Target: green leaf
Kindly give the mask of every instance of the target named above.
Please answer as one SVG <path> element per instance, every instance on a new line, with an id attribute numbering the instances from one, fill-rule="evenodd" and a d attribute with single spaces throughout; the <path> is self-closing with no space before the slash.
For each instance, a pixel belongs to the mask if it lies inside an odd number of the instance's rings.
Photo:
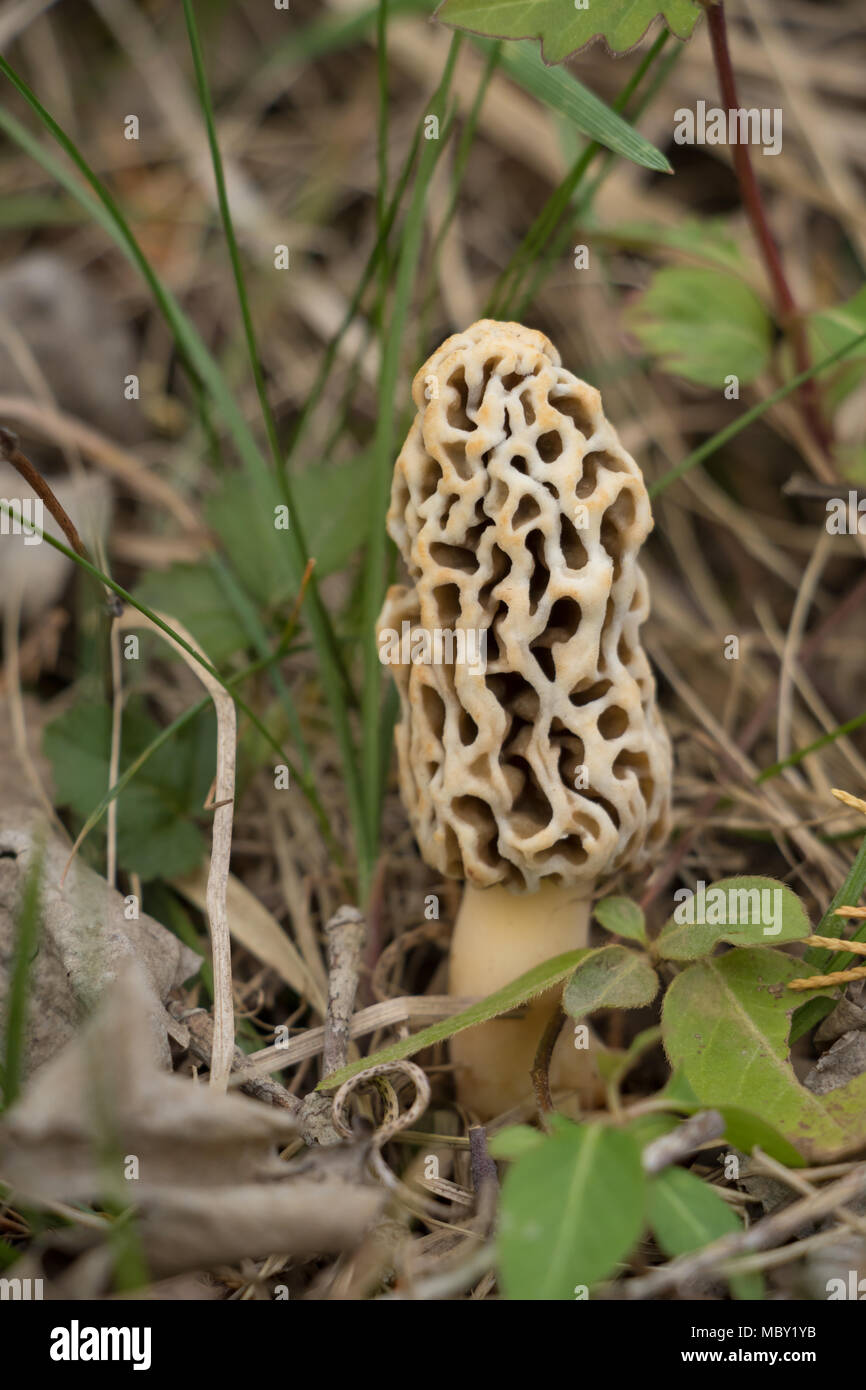
<path id="1" fill-rule="evenodd" d="M 342 569 L 363 542 L 369 526 L 372 509 L 372 488 L 373 455 L 368 452 L 337 466 L 309 468 L 294 478 L 294 494 L 299 513 L 304 517 L 308 551 L 316 563 L 315 572 L 321 578 Z"/>
<path id="2" fill-rule="evenodd" d="M 658 358 L 663 369 L 698 384 L 722 388 L 728 375 L 737 375 L 741 385 L 751 383 L 769 363 L 772 344 L 772 324 L 759 298 L 737 277 L 720 271 L 683 267 L 668 267 L 656 272 L 647 289 L 626 313 L 626 323 L 647 351 Z"/>
<path id="3" fill-rule="evenodd" d="M 208 523 L 222 540 L 236 574 L 246 590 L 263 606 L 277 605 L 284 602 L 296 592 L 292 567 L 286 543 L 286 532 L 275 528 L 276 508 L 284 502 L 275 476 L 253 481 L 238 472 L 224 477 L 220 491 L 207 500 L 204 509 Z"/>
<path id="4" fill-rule="evenodd" d="M 866 332 L 844 344 L 840 349 L 796 375 L 700 445 L 682 460 L 649 485 L 649 497 L 654 499 L 693 468 L 715 454 L 778 403 L 791 395 L 807 381 L 814 379 L 866 341 Z M 822 745 L 840 735 L 838 730 L 822 736 L 813 747 Z M 791 756 L 786 762 L 791 763 L 804 757 L 813 748 L 808 748 Z M 781 769 L 779 764 L 763 773 L 757 780 L 775 775 Z"/>
<path id="5" fill-rule="evenodd" d="M 866 1140 L 866 1073 L 825 1095 L 817 1096 L 799 1084 L 789 1061 L 787 1042 L 792 1012 L 803 1000 L 803 993 L 786 988 L 792 980 L 808 977 L 809 965 L 778 952 L 759 949 L 740 949 L 692 965 L 673 981 L 665 997 L 662 1019 L 665 1046 L 672 1064 L 682 1069 L 697 1098 L 705 1105 L 722 1109 L 733 1106 L 756 1116 L 774 1128 L 806 1158 L 829 1161 L 859 1148 Z"/>
<path id="6" fill-rule="evenodd" d="M 599 1061 L 600 1065 L 604 1058 L 610 1057 L 611 1065 L 605 1071 L 602 1067 L 603 1077 L 607 1083 L 618 1087 L 630 1070 L 643 1055 L 661 1042 L 662 1035 L 660 1026 L 653 1026 L 638 1032 L 624 1052 L 599 1053 Z"/>
<path id="7" fill-rule="evenodd" d="M 199 643 L 212 664 L 218 665 L 248 645 L 247 637 L 224 593 L 213 567 L 209 565 L 175 564 L 167 570 L 149 573 L 135 589 L 135 598 L 152 608 L 167 614 L 185 627 Z M 174 654 L 162 643 L 159 655 L 164 659 L 170 659 Z"/>
<path id="8" fill-rule="evenodd" d="M 715 1106 L 725 1119 L 725 1137 L 732 1146 L 750 1154 L 756 1146 L 773 1158 L 789 1167 L 795 1168 L 804 1166 L 804 1160 L 793 1145 L 772 1125 L 761 1116 L 741 1107 L 724 1104 Z M 698 1105 L 695 1110 L 705 1107 Z"/>
<path id="9" fill-rule="evenodd" d="M 725 1121 L 725 1137 L 731 1145 L 748 1153 L 757 1145 L 770 1156 L 790 1167 L 804 1167 L 804 1160 L 790 1142 L 760 1116 L 737 1106 L 715 1104 L 714 1108 L 721 1113 Z M 681 1067 L 673 1072 L 664 1088 L 654 1098 L 668 1101 L 679 1113 L 692 1114 L 707 1107 L 696 1096 Z"/>
<path id="10" fill-rule="evenodd" d="M 546 1142 L 546 1136 L 539 1130 L 527 1124 L 520 1124 L 507 1127 L 496 1134 L 489 1140 L 488 1147 L 491 1157 L 500 1160 L 515 1161 Z"/>
<path id="11" fill-rule="evenodd" d="M 296 592 L 287 544 L 287 531 L 275 528 L 275 509 L 284 502 L 275 478 L 253 486 L 241 473 L 224 478 L 220 492 L 209 499 L 204 509 L 209 523 L 221 539 L 244 587 L 265 607 L 283 603 Z M 371 506 L 371 455 L 363 454 L 356 459 L 333 467 L 311 468 L 294 478 L 294 495 L 298 514 L 304 517 L 307 549 L 316 562 L 315 573 L 319 579 L 342 568 L 364 540 Z"/>
<path id="12" fill-rule="evenodd" d="M 737 945 L 758 945 L 773 946 L 804 938 L 811 934 L 811 926 L 801 901 L 791 890 L 776 880 L 764 877 L 745 876 L 721 880 L 682 902 L 660 932 L 656 945 L 659 956 L 673 960 L 693 960 L 710 953 L 722 941 Z M 694 920 L 681 920 L 686 914 Z"/>
<path id="13" fill-rule="evenodd" d="M 726 1121 L 725 1135 L 735 1147 L 750 1153 L 756 1144 L 771 1156 L 791 1167 L 803 1166 L 803 1160 L 793 1146 L 759 1116 L 735 1106 L 715 1105 Z M 676 1068 L 657 1098 L 669 1101 L 674 1108 L 685 1113 L 692 1113 L 705 1107 L 695 1094 L 682 1068 Z"/>
<path id="14" fill-rule="evenodd" d="M 171 744 L 160 747 L 149 759 L 118 800 L 117 845 L 119 866 L 147 880 L 192 872 L 201 861 L 205 841 L 192 819 L 200 815 L 212 779 L 215 755 L 215 724 L 210 710 L 179 732 Z M 58 800 L 85 819 L 107 791 L 112 714 L 107 706 L 79 705 L 61 715 L 44 729 L 43 747 L 52 764 Z M 132 699 L 123 715 L 120 772 L 152 742 L 160 728 L 144 712 L 140 700 Z"/>
<path id="15" fill-rule="evenodd" d="M 649 1005 L 658 992 L 659 980 L 644 954 L 621 945 L 611 945 L 591 950 L 578 965 L 564 991 L 562 1004 L 564 1011 L 577 1020 L 600 1008 L 635 1008 Z"/>
<path id="16" fill-rule="evenodd" d="M 835 351 L 854 336 L 863 333 L 866 328 L 866 285 L 845 303 L 810 315 L 807 320 L 807 331 L 813 356 L 817 359 Z M 862 380 L 866 371 L 866 346 L 841 366 L 824 388 L 829 406 L 834 409 Z"/>
<path id="17" fill-rule="evenodd" d="M 527 92 L 573 123 L 580 131 L 606 148 L 643 167 L 659 172 L 672 173 L 672 167 L 664 154 L 566 70 L 546 67 L 533 45 L 522 44 L 505 47 L 500 54 L 500 67 Z M 476 44 L 487 52 L 491 46 L 485 40 L 476 40 Z"/>
<path id="18" fill-rule="evenodd" d="M 576 1286 L 589 1286 L 605 1278 L 628 1253 L 641 1235 L 646 1187 L 638 1143 L 629 1133 L 602 1125 L 582 1125 L 559 1131 L 521 1158 L 507 1173 L 502 1190 L 499 1244 L 500 1279 L 507 1299 L 540 1301 L 574 1299 Z"/>
<path id="19" fill-rule="evenodd" d="M 516 39 L 540 39 L 545 60 L 549 63 L 557 63 L 599 38 L 604 40 L 608 49 L 615 54 L 627 52 L 639 43 L 657 16 L 661 15 L 672 32 L 681 39 L 689 38 L 702 10 L 695 0 L 605 0 L 601 4 L 594 0 L 584 9 L 575 9 L 571 0 L 446 0 L 436 12 L 436 17 L 446 23 L 491 36 Z"/>
<path id="20" fill-rule="evenodd" d="M 668 1257 L 673 1258 L 700 1249 L 722 1236 L 742 1230 L 742 1221 L 710 1185 L 683 1168 L 674 1166 L 664 1170 L 649 1183 L 649 1222 L 658 1245 Z M 763 1282 L 760 1275 L 739 1275 L 730 1280 L 731 1290 L 736 1298 L 759 1300 L 763 1295 Z"/>
<path id="21" fill-rule="evenodd" d="M 631 899 L 623 896 L 604 898 L 593 908 L 593 914 L 597 921 L 608 931 L 621 937 L 645 943 L 647 939 L 644 914 L 640 906 Z"/>
<path id="22" fill-rule="evenodd" d="M 499 990 L 461 1012 L 434 1024 L 367 1057 L 363 1057 L 324 1078 L 316 1090 L 335 1090 L 353 1075 L 375 1065 L 408 1057 L 467 1028 L 475 1026 L 521 1006 L 566 978 L 588 952 L 582 949 L 569 952 L 545 961 Z"/>
<path id="23" fill-rule="evenodd" d="M 611 226 L 587 227 L 588 231 L 608 243 L 647 252 L 667 251 L 726 270 L 737 272 L 745 268 L 744 257 L 735 239 L 731 236 L 728 223 L 720 218 L 687 218 L 670 226 L 649 221 L 621 221 Z"/>
<path id="24" fill-rule="evenodd" d="M 0 1002 L 0 1015 L 5 1015 L 2 1028 L 4 1039 L 2 1078 L 2 1109 L 8 1109 L 18 1097 L 24 1072 L 30 993 L 31 971 L 37 956 L 42 925 L 41 885 L 45 845 L 37 839 L 34 846 L 35 851 L 27 870 L 22 897 L 16 912 L 11 961 L 4 965 L 7 978 L 5 996 Z"/>

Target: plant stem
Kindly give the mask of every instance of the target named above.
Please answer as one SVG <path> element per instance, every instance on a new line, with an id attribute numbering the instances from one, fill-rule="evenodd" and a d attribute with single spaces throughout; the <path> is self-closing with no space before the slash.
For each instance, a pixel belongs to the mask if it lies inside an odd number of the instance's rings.
<path id="1" fill-rule="evenodd" d="M 771 283 L 778 321 L 791 340 L 798 374 L 807 371 L 812 363 L 805 322 L 798 308 L 786 276 L 779 250 L 769 225 L 759 185 L 756 177 L 748 144 L 740 141 L 731 144 L 732 157 L 742 202 L 748 217 Z M 729 46 L 723 0 L 700 0 L 706 10 L 712 52 L 725 111 L 737 110 L 740 106 Z M 816 383 L 810 378 L 803 382 L 799 392 L 803 416 L 810 433 L 823 451 L 829 454 L 832 449 L 832 436 L 823 418 Z"/>
<path id="2" fill-rule="evenodd" d="M 42 501 L 67 538 L 74 551 L 81 557 L 89 561 L 90 557 L 74 524 L 46 481 L 20 449 L 18 439 L 13 431 L 5 427 L 0 427 L 0 459 L 11 464 Z"/>
<path id="3" fill-rule="evenodd" d="M 531 1073 L 531 1077 L 538 1113 L 543 1125 L 547 1125 L 546 1116 L 554 1111 L 554 1107 L 551 1094 L 549 1073 L 555 1046 L 566 1020 L 566 1014 L 558 1003 L 551 1015 L 539 1042 Z"/>

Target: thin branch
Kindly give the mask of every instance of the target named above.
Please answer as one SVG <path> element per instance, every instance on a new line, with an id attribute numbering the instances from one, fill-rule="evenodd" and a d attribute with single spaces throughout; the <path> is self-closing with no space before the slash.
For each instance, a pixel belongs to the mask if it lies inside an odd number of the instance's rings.
<path id="1" fill-rule="evenodd" d="M 326 924 L 325 931 L 328 947 L 328 964 L 329 968 L 327 1013 L 324 1027 L 323 1076 L 342 1068 L 347 1063 L 350 1038 L 350 1027 L 358 984 L 359 970 L 366 934 L 365 920 L 355 907 L 343 905 Z"/>
<path id="2" fill-rule="evenodd" d="M 12 465 L 44 504 L 67 538 L 71 547 L 83 559 L 90 561 L 88 553 L 74 524 L 46 481 L 20 449 L 17 435 L 5 426 L 0 426 L 0 458 Z"/>

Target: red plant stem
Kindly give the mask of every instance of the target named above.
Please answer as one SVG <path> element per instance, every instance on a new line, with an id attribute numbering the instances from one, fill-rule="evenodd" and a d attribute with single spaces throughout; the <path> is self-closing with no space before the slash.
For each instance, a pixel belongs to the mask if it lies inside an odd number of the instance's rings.
<path id="1" fill-rule="evenodd" d="M 769 225 L 748 144 L 738 142 L 731 144 L 732 156 L 742 202 L 748 216 L 772 286 L 778 318 L 781 326 L 791 339 L 797 372 L 809 370 L 811 359 L 805 325 L 787 280 L 779 251 Z M 712 51 L 724 107 L 729 112 L 740 107 L 729 47 L 723 0 L 701 0 L 706 10 Z M 832 446 L 832 438 L 822 416 L 816 383 L 812 378 L 800 387 L 799 392 L 805 422 L 815 441 L 828 453 Z"/>

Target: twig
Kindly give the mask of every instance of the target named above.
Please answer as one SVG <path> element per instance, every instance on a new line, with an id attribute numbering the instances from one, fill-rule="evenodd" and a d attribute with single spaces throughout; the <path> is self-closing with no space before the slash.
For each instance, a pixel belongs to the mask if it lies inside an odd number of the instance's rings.
<path id="1" fill-rule="evenodd" d="M 351 1035 L 350 1026 L 358 984 L 359 970 L 366 934 L 364 917 L 355 907 L 345 905 L 340 907 L 325 927 L 328 950 L 328 1001 L 324 1032 L 323 1055 L 323 1076 L 338 1070 L 346 1064 Z"/>
<path id="2" fill-rule="evenodd" d="M 111 440 L 73 417 L 29 398 L 0 395 L 0 417 L 12 417 L 56 445 L 60 450 L 73 449 L 80 452 L 93 464 L 111 476 L 120 479 L 124 486 L 147 503 L 164 508 L 172 515 L 189 537 L 201 540 L 203 545 L 209 544 L 208 534 L 194 508 L 161 477 L 143 464 L 132 454 L 120 448 Z"/>
<path id="3" fill-rule="evenodd" d="M 839 1207 L 866 1194 L 866 1163 L 860 1163 L 850 1174 L 811 1196 L 806 1197 L 763 1219 L 746 1231 L 731 1233 L 712 1242 L 697 1253 L 681 1256 L 644 1276 L 626 1282 L 622 1290 L 623 1296 L 630 1300 L 654 1298 L 667 1291 L 684 1286 L 687 1282 L 716 1273 L 724 1262 L 734 1257 L 776 1247 L 808 1225 L 833 1212 Z"/>
<path id="4" fill-rule="evenodd" d="M 550 1018 L 541 1037 L 530 1074 L 535 1095 L 536 1105 L 542 1122 L 546 1127 L 546 1116 L 553 1112 L 554 1108 L 550 1089 L 549 1070 L 555 1046 L 566 1020 L 566 1016 L 560 1005 L 557 1005 Z"/>
<path id="5" fill-rule="evenodd" d="M 486 1129 L 480 1125 L 471 1125 L 468 1131 L 472 1177 L 475 1190 L 480 1193 L 484 1187 L 490 1184 L 498 1188 L 498 1176 L 496 1166 L 488 1151 Z"/>
<path id="6" fill-rule="evenodd" d="M 773 1159 L 756 1145 L 752 1152 L 752 1161 L 749 1172 L 762 1171 L 797 1192 L 803 1197 L 814 1196 L 817 1190 L 802 1174 L 789 1168 Z M 856 1215 L 840 1204 L 833 1212 L 843 1224 L 858 1235 L 866 1235 L 866 1218 Z"/>
<path id="7" fill-rule="evenodd" d="M 12 465 L 32 489 L 44 504 L 65 535 L 71 547 L 81 557 L 90 561 L 90 557 L 74 524 L 48 484 L 39 472 L 20 449 L 17 435 L 7 427 L 0 426 L 0 458 Z"/>
<path id="8" fill-rule="evenodd" d="M 350 1036 L 354 1039 L 384 1028 L 390 1028 L 408 1021 L 428 1023 L 445 1019 L 480 1001 L 477 996 L 460 997 L 446 995 L 442 996 L 404 996 L 383 1001 L 360 1011 L 353 1016 L 350 1025 Z M 291 1040 L 288 1045 L 274 1044 L 251 1054 L 248 1060 L 255 1065 L 258 1072 L 264 1074 L 297 1064 L 321 1053 L 324 1043 L 324 1027 L 305 1029 L 302 1035 Z"/>
<path id="9" fill-rule="evenodd" d="M 269 1078 L 256 1075 L 244 1076 L 250 1069 L 247 1056 L 236 1046 L 232 1055 L 232 1081 L 244 1091 L 258 1099 L 287 1110 L 296 1115 L 300 1114 L 301 1102 L 293 1096 L 279 1083 Z M 189 1033 L 189 1047 L 196 1057 L 208 1067 L 212 1068 L 212 1050 L 214 1023 L 209 1011 L 202 1009 L 186 1010 L 179 1003 L 171 1002 L 168 1008 L 174 1018 L 185 1025 Z"/>
<path id="10" fill-rule="evenodd" d="M 672 1131 L 647 1145 L 643 1152 L 642 1162 L 645 1172 L 654 1174 L 690 1155 L 707 1143 L 722 1137 L 725 1130 L 725 1119 L 716 1109 L 696 1113 Z"/>
<path id="11" fill-rule="evenodd" d="M 775 240 L 769 226 L 760 189 L 755 175 L 748 143 L 736 141 L 732 146 L 732 158 L 742 201 L 759 247 L 772 286 L 777 313 L 781 326 L 790 335 L 798 373 L 808 370 L 812 365 L 805 325 L 792 294 Z M 725 112 L 737 109 L 740 105 L 729 47 L 723 0 L 701 0 L 707 14 L 711 46 Z M 811 378 L 799 388 L 804 420 L 816 441 L 828 455 L 832 447 L 832 438 L 822 417 L 815 380 Z"/>

